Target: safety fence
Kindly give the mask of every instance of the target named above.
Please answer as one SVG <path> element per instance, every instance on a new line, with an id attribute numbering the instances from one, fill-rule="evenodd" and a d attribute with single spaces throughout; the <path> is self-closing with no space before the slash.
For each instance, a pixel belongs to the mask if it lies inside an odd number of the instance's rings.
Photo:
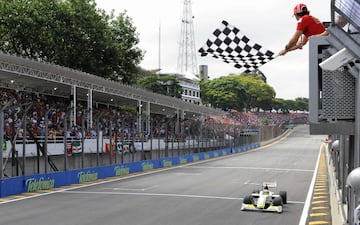
<path id="1" fill-rule="evenodd" d="M 3 156 L 4 160 L 3 175 L 8 178 L 27 175 L 47 173 L 80 169 L 98 166 L 104 166 L 122 163 L 129 163 L 147 160 L 160 159 L 166 157 L 179 157 L 190 154 L 213 151 L 218 149 L 231 148 L 235 146 L 246 146 L 254 143 L 258 143 L 275 138 L 280 135 L 286 130 L 280 126 L 265 126 L 258 129 L 244 129 L 231 134 L 227 133 L 218 134 L 210 133 L 210 131 L 204 131 L 202 135 L 194 136 L 189 136 L 179 139 L 170 139 L 165 136 L 156 138 L 151 137 L 142 139 L 109 138 L 109 136 L 98 135 L 97 137 L 85 138 L 81 139 L 73 137 L 68 138 L 60 137 L 46 140 L 42 137 L 24 141 L 20 139 L 13 144 L 8 140 L 4 146 Z"/>
<path id="2" fill-rule="evenodd" d="M 244 146 L 228 148 L 213 151 L 188 154 L 182 156 L 166 157 L 157 159 L 132 162 L 95 167 L 58 172 L 54 172 L 43 174 L 39 174 L 29 175 L 11 178 L 5 178 L 0 181 L 0 197 L 5 197 L 10 195 L 14 195 L 26 192 L 36 192 L 46 190 L 52 190 L 52 189 L 73 184 L 84 184 L 111 177 L 119 177 L 138 172 L 146 172 L 150 170 L 169 167 L 213 158 L 238 153 L 259 147 L 260 143 L 255 143 Z"/>

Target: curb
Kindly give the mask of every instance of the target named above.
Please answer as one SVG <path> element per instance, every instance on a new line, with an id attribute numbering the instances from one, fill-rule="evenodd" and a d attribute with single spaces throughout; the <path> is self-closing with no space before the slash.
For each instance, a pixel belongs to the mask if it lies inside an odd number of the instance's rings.
<path id="1" fill-rule="evenodd" d="M 322 145 L 321 152 L 319 161 L 319 165 L 317 173 L 311 200 L 310 207 L 308 212 L 307 225 L 313 225 L 332 224 L 332 216 L 331 205 L 329 189 L 329 180 L 327 162 L 325 155 L 325 149 Z"/>

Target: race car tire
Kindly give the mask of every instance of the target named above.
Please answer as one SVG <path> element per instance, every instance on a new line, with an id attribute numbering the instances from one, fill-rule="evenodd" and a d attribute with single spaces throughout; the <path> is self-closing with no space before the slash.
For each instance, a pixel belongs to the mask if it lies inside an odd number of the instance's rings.
<path id="1" fill-rule="evenodd" d="M 250 195 L 246 196 L 245 197 L 243 200 L 243 203 L 246 204 L 253 204 L 253 197 Z"/>
<path id="2" fill-rule="evenodd" d="M 273 206 L 282 206 L 283 204 L 282 198 L 280 197 L 276 197 L 273 201 Z"/>
<path id="3" fill-rule="evenodd" d="M 280 191 L 279 195 L 281 196 L 283 203 L 283 204 L 287 204 L 287 192 L 285 191 Z"/>

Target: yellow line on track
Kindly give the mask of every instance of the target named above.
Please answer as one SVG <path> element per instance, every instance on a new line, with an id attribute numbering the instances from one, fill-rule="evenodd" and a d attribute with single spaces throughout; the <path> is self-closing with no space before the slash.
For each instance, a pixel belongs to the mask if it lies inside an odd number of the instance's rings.
<path id="1" fill-rule="evenodd" d="M 329 209 L 329 207 L 323 206 L 319 206 L 317 207 L 312 207 L 312 210 L 320 210 Z"/>
<path id="2" fill-rule="evenodd" d="M 328 201 L 316 201 L 312 202 L 312 204 L 319 204 L 328 203 Z"/>
<path id="3" fill-rule="evenodd" d="M 310 224 L 308 225 L 318 225 L 329 224 L 329 222 L 325 221 L 312 221 L 308 223 Z"/>
<path id="4" fill-rule="evenodd" d="M 329 197 L 327 196 L 314 196 L 313 199 L 317 199 L 315 200 L 322 199 L 326 199 Z"/>
<path id="5" fill-rule="evenodd" d="M 329 214 L 325 213 L 312 213 L 311 212 L 310 217 L 317 217 L 322 216 L 326 216 Z"/>

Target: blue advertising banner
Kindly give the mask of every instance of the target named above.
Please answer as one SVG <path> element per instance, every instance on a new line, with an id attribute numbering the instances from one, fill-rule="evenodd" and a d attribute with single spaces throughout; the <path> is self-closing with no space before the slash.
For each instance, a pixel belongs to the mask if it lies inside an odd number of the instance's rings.
<path id="1" fill-rule="evenodd" d="M 31 175 L 4 179 L 0 180 L 0 197 L 10 196 L 26 192 L 38 192 L 44 190 L 50 190 L 56 188 L 73 184 L 79 184 L 96 181 L 96 180 L 119 176 L 124 176 L 132 173 L 149 171 L 154 169 L 171 167 L 176 165 L 199 161 L 221 156 L 223 156 L 239 152 L 258 147 L 261 145 L 259 143 L 243 147 L 222 149 L 210 152 L 203 152 L 177 157 L 170 157 L 154 160 L 150 160 L 128 163 L 97 167 L 68 171 L 52 173 Z"/>

